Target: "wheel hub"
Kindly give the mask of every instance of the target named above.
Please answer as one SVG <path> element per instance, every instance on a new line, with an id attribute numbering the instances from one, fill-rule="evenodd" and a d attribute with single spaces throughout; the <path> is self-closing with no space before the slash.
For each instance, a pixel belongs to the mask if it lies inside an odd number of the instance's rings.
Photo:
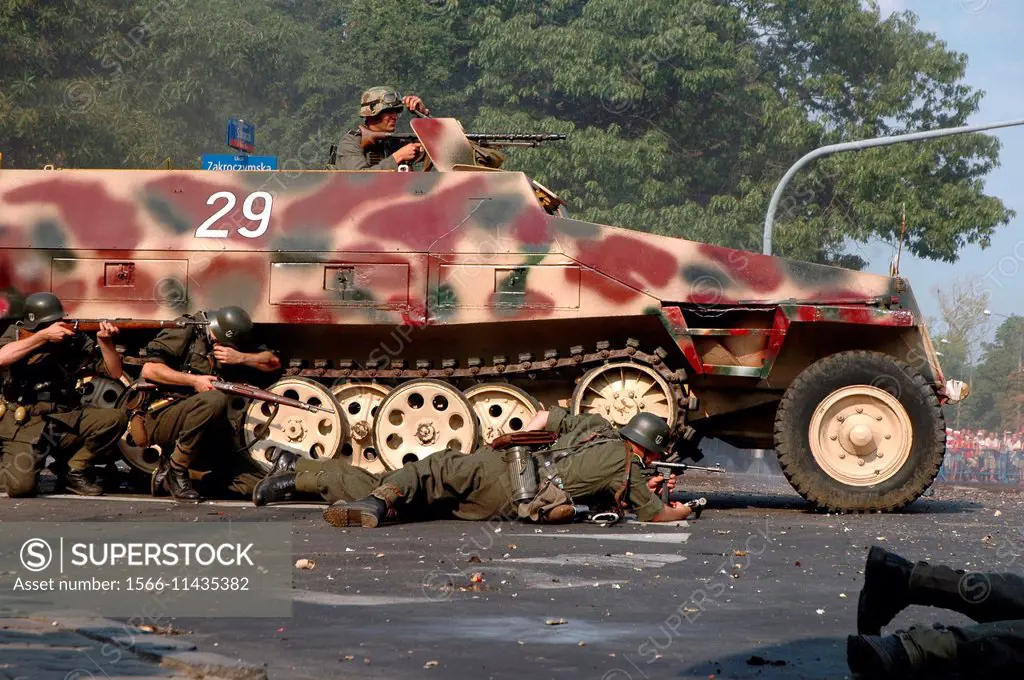
<path id="1" fill-rule="evenodd" d="M 813 414 L 808 431 L 811 449 L 816 461 L 826 473 L 840 482 L 854 486 L 868 486 L 886 480 L 898 472 L 910 456 L 912 433 L 909 416 L 900 402 L 889 393 L 870 385 L 856 385 L 837 390 L 823 400 Z"/>
<path id="2" fill-rule="evenodd" d="M 437 430 L 431 422 L 426 421 L 421 423 L 417 426 L 415 435 L 421 444 L 426 445 L 433 444 L 437 439 Z"/>
<path id="3" fill-rule="evenodd" d="M 358 421 L 352 426 L 351 431 L 352 437 L 358 440 L 364 440 L 369 436 L 371 431 L 369 425 L 364 421 Z"/>
<path id="4" fill-rule="evenodd" d="M 301 419 L 297 418 L 289 418 L 286 422 L 284 428 L 284 432 L 290 441 L 295 442 L 301 441 L 304 437 L 306 432 L 305 427 Z"/>

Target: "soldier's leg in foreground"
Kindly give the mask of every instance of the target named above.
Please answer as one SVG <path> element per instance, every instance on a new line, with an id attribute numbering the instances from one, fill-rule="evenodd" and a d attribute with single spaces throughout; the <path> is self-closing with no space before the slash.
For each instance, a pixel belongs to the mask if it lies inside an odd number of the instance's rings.
<path id="1" fill-rule="evenodd" d="M 510 504 L 510 488 L 504 483 L 506 467 L 500 456 L 488 447 L 467 455 L 455 450 L 447 449 L 433 454 L 385 475 L 383 483 L 366 497 L 354 502 L 338 502 L 324 512 L 324 518 L 334 526 L 354 526 L 375 527 L 386 518 L 397 518 L 401 515 L 411 516 L 431 510 L 431 506 L 452 504 L 455 516 L 464 519 L 483 520 L 505 512 L 515 514 Z"/>
<path id="2" fill-rule="evenodd" d="M 161 445 L 164 450 L 173 449 L 168 464 L 166 485 L 173 496 L 179 501 L 197 502 L 202 499 L 192 486 L 188 470 L 194 460 L 210 445 L 223 447 L 223 437 L 227 421 L 228 398 L 226 394 L 213 390 L 194 395 L 162 409 L 154 415 L 147 417 L 146 422 L 150 440 Z M 210 450 L 210 455 L 217 455 L 222 451 Z"/>
<path id="3" fill-rule="evenodd" d="M 876 678 L 940 677 L 955 673 L 980 678 L 1019 677 L 1024 665 L 1024 620 L 1007 620 L 962 627 L 915 627 L 886 637 L 868 636 L 850 636 L 847 645 L 848 664 L 852 672 Z"/>
<path id="4" fill-rule="evenodd" d="M 970 573 L 943 565 L 931 565 L 925 562 L 912 563 L 877 546 L 871 546 L 865 568 L 865 580 L 858 604 L 858 633 L 878 635 L 882 626 L 886 625 L 904 608 L 911 605 L 920 605 L 944 608 L 961 613 L 980 623 L 1009 620 L 1024 620 L 1024 578 L 1014 573 L 996 574 Z"/>
<path id="5" fill-rule="evenodd" d="M 32 445 L 27 443 L 10 441 L 1 441 L 2 453 L 0 460 L 0 491 L 6 491 L 10 498 L 21 498 L 35 496 L 38 475 L 45 462 L 46 454 Z"/>
<path id="6" fill-rule="evenodd" d="M 293 500 L 297 494 L 318 495 L 331 503 L 341 500 L 352 501 L 367 495 L 380 485 L 381 477 L 363 469 L 355 467 L 346 461 L 334 459 L 316 460 L 301 458 L 290 452 L 285 452 L 270 454 L 274 466 L 269 474 L 257 485 L 252 494 L 254 504 L 258 506 Z"/>

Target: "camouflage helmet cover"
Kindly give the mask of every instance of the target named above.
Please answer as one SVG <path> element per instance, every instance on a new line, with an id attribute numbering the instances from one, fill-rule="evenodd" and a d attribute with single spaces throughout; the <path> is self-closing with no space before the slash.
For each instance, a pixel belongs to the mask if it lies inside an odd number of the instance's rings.
<path id="1" fill-rule="evenodd" d="M 375 116 L 387 111 L 400 111 L 404 109 L 401 94 L 393 88 L 386 86 L 375 86 L 363 92 L 360 102 L 359 115 L 364 118 Z"/>
<path id="2" fill-rule="evenodd" d="M 64 317 L 64 310 L 60 299 L 54 294 L 47 292 L 40 292 L 29 295 L 25 300 L 23 308 L 23 326 L 29 330 L 34 330 L 41 325 L 60 320 Z"/>
<path id="3" fill-rule="evenodd" d="M 245 343 L 253 328 L 253 323 L 249 314 L 242 308 L 235 306 L 226 306 L 207 313 L 207 317 L 210 323 L 210 329 L 218 343 L 237 349 Z"/>
<path id="4" fill-rule="evenodd" d="M 627 424 L 619 429 L 619 435 L 653 453 L 664 454 L 670 445 L 670 427 L 665 420 L 653 414 L 646 412 L 640 412 L 633 416 Z"/>

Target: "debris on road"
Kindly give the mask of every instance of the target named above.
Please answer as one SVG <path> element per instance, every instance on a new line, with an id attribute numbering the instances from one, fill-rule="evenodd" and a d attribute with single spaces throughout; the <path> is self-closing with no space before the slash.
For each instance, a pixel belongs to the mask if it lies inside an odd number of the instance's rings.
<path id="1" fill-rule="evenodd" d="M 295 568 L 299 569 L 310 570 L 315 567 L 315 562 L 316 561 L 304 558 L 301 558 L 295 562 Z"/>
<path id="2" fill-rule="evenodd" d="M 439 661 L 433 660 L 429 660 L 431 661 L 427 661 L 424 665 L 423 668 L 433 668 L 438 666 L 439 665 Z"/>
<path id="3" fill-rule="evenodd" d="M 762 666 L 766 665 L 779 666 L 783 666 L 787 664 L 787 662 L 783 660 L 772 660 L 766 659 L 760 656 L 754 655 L 747 659 L 746 664 L 754 666 Z"/>
<path id="4" fill-rule="evenodd" d="M 546 619 L 545 624 L 550 626 L 561 625 L 567 624 L 569 622 L 563 618 L 556 619 Z"/>

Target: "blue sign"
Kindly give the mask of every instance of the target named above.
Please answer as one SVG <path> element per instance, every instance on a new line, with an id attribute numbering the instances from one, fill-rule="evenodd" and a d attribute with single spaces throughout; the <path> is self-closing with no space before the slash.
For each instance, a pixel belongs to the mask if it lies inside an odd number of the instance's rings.
<path id="1" fill-rule="evenodd" d="M 239 170 L 278 170 L 278 156 L 256 156 L 225 154 L 203 154 L 202 159 L 202 168 L 206 170 L 220 170 L 224 171 Z"/>
<path id="2" fill-rule="evenodd" d="M 231 147 L 247 153 L 253 153 L 255 146 L 255 125 L 247 121 L 236 118 L 229 118 L 227 126 L 227 145 Z"/>

